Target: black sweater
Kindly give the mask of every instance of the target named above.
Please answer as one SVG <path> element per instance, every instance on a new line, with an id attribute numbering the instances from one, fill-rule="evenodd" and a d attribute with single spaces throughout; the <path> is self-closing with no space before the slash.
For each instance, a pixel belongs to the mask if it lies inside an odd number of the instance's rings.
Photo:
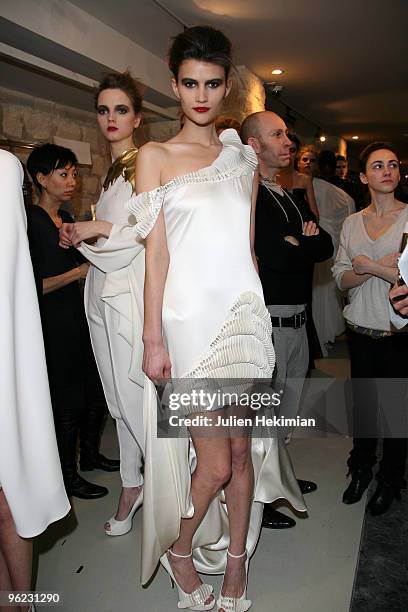
<path id="1" fill-rule="evenodd" d="M 264 186 L 260 185 L 257 199 L 255 233 L 255 252 L 258 259 L 259 269 L 266 305 L 288 305 L 303 304 L 310 301 L 313 264 L 330 258 L 333 254 L 333 245 L 330 235 L 321 228 L 318 236 L 303 236 L 302 231 L 302 221 L 317 221 L 306 203 L 292 195 L 290 196 L 297 206 L 295 208 L 286 193 L 282 196 L 275 192 L 271 195 Z M 294 246 L 283 238 L 288 235 L 295 237 L 299 242 L 299 246 Z"/>

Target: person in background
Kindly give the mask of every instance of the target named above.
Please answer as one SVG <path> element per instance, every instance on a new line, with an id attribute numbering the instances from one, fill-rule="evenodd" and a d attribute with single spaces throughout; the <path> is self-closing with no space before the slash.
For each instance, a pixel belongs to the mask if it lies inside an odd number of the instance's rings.
<path id="1" fill-rule="evenodd" d="M 345 180 L 347 179 L 348 167 L 348 162 L 345 156 L 338 154 L 336 156 L 336 174 L 340 179 Z"/>
<path id="2" fill-rule="evenodd" d="M 319 212 L 315 197 L 313 184 L 311 175 L 299 172 L 296 168 L 297 164 L 297 159 L 301 145 L 300 141 L 295 135 L 288 132 L 288 138 L 292 142 L 289 150 L 290 156 L 290 164 L 286 167 L 280 168 L 275 180 L 288 192 L 294 195 L 295 199 L 301 199 L 310 209 L 317 223 L 319 222 Z M 309 359 L 308 372 L 315 368 L 315 359 L 322 358 L 322 349 L 314 321 L 312 310 L 312 294 L 311 291 L 306 306 L 306 328 L 308 340 L 309 354 Z M 310 277 L 310 289 L 312 286 L 314 271 L 314 266 L 311 266 L 309 271 Z"/>
<path id="3" fill-rule="evenodd" d="M 394 192 L 400 180 L 399 157 L 390 143 L 374 142 L 367 146 L 360 155 L 360 180 L 369 187 L 371 202 L 367 208 L 348 217 L 343 224 L 338 252 L 333 269 L 333 274 L 340 289 L 348 291 L 349 303 L 344 310 L 348 331 L 354 409 L 354 433 L 353 446 L 347 462 L 352 479 L 343 495 L 344 504 L 353 504 L 359 501 L 372 478 L 378 440 L 377 419 L 381 409 L 384 435 L 382 456 L 377 474 L 377 487 L 367 506 L 372 515 L 380 515 L 386 512 L 394 500 L 400 498 L 400 489 L 407 485 L 404 477 L 407 454 L 406 402 L 408 371 L 408 335 L 402 331 L 396 333 L 390 322 L 389 299 L 390 284 L 395 284 L 398 274 L 397 261 L 405 225 L 408 221 L 408 207 L 395 198 Z M 386 385 L 386 379 L 390 379 L 390 385 Z"/>
<path id="4" fill-rule="evenodd" d="M 355 211 L 353 199 L 343 190 L 337 187 L 326 180 L 317 177 L 319 170 L 317 153 L 313 145 L 307 145 L 300 150 L 298 158 L 298 165 L 299 171 L 313 177 L 313 186 L 320 216 L 320 224 L 331 236 L 334 248 L 334 257 L 337 252 L 342 224 L 346 217 Z M 334 343 L 337 336 L 344 332 L 345 327 L 342 312 L 342 301 L 332 277 L 331 270 L 332 260 L 320 263 L 315 266 L 313 281 L 312 311 L 321 350 L 323 356 L 327 357 L 330 343 Z"/>
<path id="5" fill-rule="evenodd" d="M 80 425 L 86 426 L 87 419 L 92 430 L 91 440 L 86 441 L 86 436 L 82 433 L 82 450 L 84 463 L 94 463 L 96 447 L 99 441 L 99 431 L 104 417 L 105 401 L 93 358 L 79 281 L 86 277 L 89 265 L 75 249 L 65 250 L 59 247 L 59 230 L 63 222 L 72 223 L 71 217 L 60 208 L 62 202 L 72 197 L 76 183 L 76 158 L 74 153 L 68 149 L 52 144 L 46 144 L 33 150 L 27 161 L 28 170 L 40 194 L 38 205 L 27 207 L 28 235 L 34 272 L 41 287 L 39 298 L 51 395 L 59 452 L 64 479 L 68 495 L 86 499 L 98 498 L 108 494 L 108 489 L 84 480 L 77 472 L 76 450 Z M 117 469 L 116 465 L 110 466 L 110 461 L 102 456 L 98 467 Z"/>
<path id="6" fill-rule="evenodd" d="M 2 219 L 3 235 L 0 244 L 0 253 L 2 264 L 2 290 L 0 298 L 0 387 L 1 391 L 0 414 L 0 591 L 30 591 L 32 578 L 32 538 L 42 533 L 49 525 L 65 516 L 70 509 L 63 482 L 55 437 L 38 303 L 26 232 L 26 219 L 22 194 L 23 173 L 19 160 L 9 152 L 0 150 L 0 169 L 2 180 Z M 1 607 L 5 611 L 34 611 L 33 606 Z"/>
<path id="7" fill-rule="evenodd" d="M 302 199 L 307 203 L 317 221 L 319 220 L 319 213 L 315 197 L 311 175 L 300 173 L 296 168 L 296 161 L 301 145 L 300 141 L 295 134 L 289 132 L 288 137 L 291 142 L 289 150 L 290 156 L 290 162 L 288 166 L 280 169 L 276 179 L 279 184 L 287 191 Z"/>
<path id="8" fill-rule="evenodd" d="M 357 198 L 356 188 L 352 182 L 339 177 L 336 172 L 336 154 L 329 150 L 323 150 L 318 154 L 319 177 L 325 180 L 346 192 L 353 200 L 354 210 Z"/>
<path id="9" fill-rule="evenodd" d="M 271 317 L 273 329 L 273 342 L 276 354 L 276 368 L 274 376 L 274 388 L 282 394 L 278 416 L 289 418 L 297 417 L 304 380 L 308 369 L 309 357 L 308 340 L 306 330 L 306 305 L 311 293 L 311 271 L 314 263 L 332 257 L 333 246 L 329 235 L 319 227 L 307 203 L 292 196 L 276 182 L 276 175 L 290 163 L 290 153 L 291 141 L 288 137 L 285 122 L 273 112 L 259 112 L 248 116 L 243 123 L 241 131 L 243 142 L 251 145 L 258 157 L 260 182 L 257 198 L 255 225 L 255 251 L 266 305 Z M 269 528 L 286 528 L 294 525 L 296 521 L 277 511 L 271 504 L 264 504 L 263 526 Z M 302 493 L 314 491 L 317 487 L 312 481 L 299 480 Z M 281 432 L 290 439 L 291 431 Z"/>

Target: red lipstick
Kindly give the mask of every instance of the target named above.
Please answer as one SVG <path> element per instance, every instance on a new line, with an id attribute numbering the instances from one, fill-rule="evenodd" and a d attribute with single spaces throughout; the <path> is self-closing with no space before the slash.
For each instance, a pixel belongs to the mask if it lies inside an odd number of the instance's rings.
<path id="1" fill-rule="evenodd" d="M 208 112 L 210 109 L 207 107 L 194 107 L 193 110 L 197 111 L 195 112 L 203 113 Z"/>
<path id="2" fill-rule="evenodd" d="M 117 131 L 118 129 L 118 128 L 113 126 L 109 126 L 107 129 L 107 131 L 112 132 Z"/>

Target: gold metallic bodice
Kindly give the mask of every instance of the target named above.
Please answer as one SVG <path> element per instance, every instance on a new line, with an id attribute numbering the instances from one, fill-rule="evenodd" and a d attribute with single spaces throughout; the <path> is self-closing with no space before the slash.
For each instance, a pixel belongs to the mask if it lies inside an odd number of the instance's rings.
<path id="1" fill-rule="evenodd" d="M 136 147 L 128 150 L 123 153 L 113 162 L 108 171 L 103 186 L 105 191 L 114 183 L 119 176 L 123 176 L 125 180 L 131 184 L 133 193 L 135 193 L 136 189 L 135 178 L 136 158 L 138 151 Z"/>

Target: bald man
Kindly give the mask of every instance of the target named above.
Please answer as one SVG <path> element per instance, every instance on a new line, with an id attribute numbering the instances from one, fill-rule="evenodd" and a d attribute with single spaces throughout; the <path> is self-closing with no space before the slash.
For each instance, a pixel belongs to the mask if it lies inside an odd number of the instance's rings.
<path id="1" fill-rule="evenodd" d="M 274 376 L 274 386 L 280 393 L 282 389 L 279 417 L 295 418 L 297 414 L 304 380 L 307 372 L 309 357 L 305 307 L 311 293 L 311 270 L 314 264 L 330 258 L 334 252 L 331 236 L 317 226 L 316 219 L 306 203 L 285 191 L 275 180 L 280 169 L 288 166 L 290 162 L 289 148 L 292 144 L 287 135 L 288 130 L 283 120 L 276 113 L 264 111 L 252 114 L 245 119 L 241 129 L 241 135 L 243 142 L 252 146 L 258 157 L 260 178 L 256 210 L 255 235 L 255 248 L 266 305 L 271 315 L 273 330 L 273 340 L 276 356 L 276 366 Z M 286 528 L 294 525 L 295 521 L 278 512 L 268 504 L 264 508 L 263 526 L 270 528 Z M 306 493 L 315 489 L 316 485 L 307 481 L 299 481 L 302 492 Z M 283 430 L 286 437 L 291 430 Z"/>

